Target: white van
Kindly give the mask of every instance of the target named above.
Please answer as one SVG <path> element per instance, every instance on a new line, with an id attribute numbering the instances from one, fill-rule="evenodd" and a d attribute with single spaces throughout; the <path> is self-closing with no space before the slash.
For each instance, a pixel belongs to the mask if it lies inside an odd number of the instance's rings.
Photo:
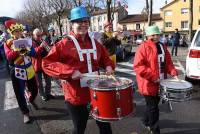
<path id="1" fill-rule="evenodd" d="M 196 32 L 194 36 L 190 47 L 189 46 L 189 50 L 186 60 L 186 80 L 192 81 L 193 80 L 199 80 L 200 78 L 200 27 Z"/>

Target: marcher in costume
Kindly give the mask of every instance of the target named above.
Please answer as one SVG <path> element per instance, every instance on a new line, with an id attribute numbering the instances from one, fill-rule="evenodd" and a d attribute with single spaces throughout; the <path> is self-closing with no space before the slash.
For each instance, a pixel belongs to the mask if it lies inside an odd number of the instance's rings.
<path id="1" fill-rule="evenodd" d="M 59 39 L 57 35 L 55 35 L 55 30 L 51 25 L 48 29 L 48 34 L 46 38 L 45 39 L 46 43 L 50 46 L 52 46 L 58 42 L 59 40 Z"/>
<path id="2" fill-rule="evenodd" d="M 43 63 L 42 65 L 45 72 L 51 76 L 59 78 L 64 80 L 62 84 L 63 89 L 66 103 L 68 111 L 72 119 L 74 128 L 73 130 L 73 134 L 84 134 L 89 114 L 87 107 L 87 105 L 90 101 L 90 96 L 89 89 L 85 80 L 83 76 L 84 73 L 94 74 L 98 73 L 100 68 L 104 68 L 108 75 L 113 73 L 114 63 L 110 59 L 107 50 L 99 43 L 88 35 L 89 21 L 89 17 L 85 7 L 77 7 L 71 10 L 71 16 L 72 30 L 69 36 L 62 40 L 52 47 L 50 53 L 43 59 Z M 111 125 L 107 123 L 96 121 L 97 125 L 98 125 L 100 130 L 100 134 L 112 134 Z"/>
<path id="3" fill-rule="evenodd" d="M 159 89 L 159 81 L 166 78 L 168 73 L 169 74 L 173 76 L 177 79 L 177 72 L 173 64 L 171 59 L 170 54 L 167 49 L 167 47 L 159 42 L 160 32 L 157 26 L 149 26 L 146 31 L 147 41 L 143 42 L 139 47 L 135 55 L 134 62 L 134 71 L 136 72 L 136 76 L 139 92 L 144 96 L 146 103 L 146 110 L 144 116 L 143 121 L 142 121 L 145 126 L 150 128 L 153 134 L 160 134 L 159 121 L 159 108 L 158 106 L 160 99 L 159 95 L 158 97 Z"/>
<path id="4" fill-rule="evenodd" d="M 42 59 L 48 54 L 48 50 L 44 49 L 48 46 L 43 46 L 48 44 L 43 44 L 46 42 L 43 42 L 42 37 L 42 33 L 39 29 L 35 28 L 33 32 L 33 46 L 36 52 L 36 56 L 32 58 L 32 60 L 36 74 L 38 83 L 39 93 L 42 99 L 42 100 L 46 101 L 51 98 L 51 77 L 49 76 L 43 71 L 42 66 Z M 43 85 L 43 81 L 42 76 L 44 77 L 45 83 L 45 88 Z M 49 50 L 50 52 L 50 49 Z"/>
<path id="5" fill-rule="evenodd" d="M 109 53 L 109 55 L 112 61 L 114 61 L 115 65 L 116 63 L 116 52 L 117 46 L 121 44 L 121 43 L 117 38 L 113 37 L 113 28 L 112 23 L 111 23 L 107 21 L 104 23 L 104 29 L 105 31 L 102 35 L 102 39 L 101 41 L 104 46 L 105 46 Z"/>
<path id="6" fill-rule="evenodd" d="M 9 39 L 4 46 L 5 51 L 7 59 L 8 59 L 10 68 L 10 73 L 13 87 L 17 100 L 20 109 L 24 116 L 24 123 L 26 123 L 30 122 L 29 114 L 29 110 L 27 106 L 25 95 L 24 90 L 25 92 L 25 85 L 27 86 L 29 93 L 29 101 L 33 106 L 36 110 L 38 108 L 34 101 L 37 95 L 38 91 L 37 83 L 35 78 L 35 74 L 31 61 L 31 57 L 35 55 L 35 51 L 33 47 L 27 48 L 25 45 L 22 49 L 14 47 L 14 42 L 19 40 L 22 35 L 23 27 L 22 25 L 18 23 L 14 20 L 9 20 L 5 22 L 5 26 L 7 27 L 9 33 L 12 34 L 13 38 Z"/>

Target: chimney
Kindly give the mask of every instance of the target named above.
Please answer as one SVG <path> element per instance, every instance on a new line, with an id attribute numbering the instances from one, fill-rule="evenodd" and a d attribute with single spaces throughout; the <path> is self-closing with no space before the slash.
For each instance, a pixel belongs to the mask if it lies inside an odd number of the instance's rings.
<path id="1" fill-rule="evenodd" d="M 169 3 L 167 1 L 167 0 L 165 0 L 165 4 Z"/>

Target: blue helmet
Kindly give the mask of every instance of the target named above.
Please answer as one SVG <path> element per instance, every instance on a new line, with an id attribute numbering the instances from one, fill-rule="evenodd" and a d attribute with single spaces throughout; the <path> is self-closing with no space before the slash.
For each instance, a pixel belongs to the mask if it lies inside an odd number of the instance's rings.
<path id="1" fill-rule="evenodd" d="M 80 7 L 76 7 L 71 10 L 71 17 L 70 21 L 72 21 L 84 18 L 89 18 L 89 13 L 88 15 L 87 11 L 85 7 L 78 6 Z"/>
<path id="2" fill-rule="evenodd" d="M 55 29 L 51 26 L 49 26 L 48 29 L 49 32 L 53 32 L 54 30 Z"/>

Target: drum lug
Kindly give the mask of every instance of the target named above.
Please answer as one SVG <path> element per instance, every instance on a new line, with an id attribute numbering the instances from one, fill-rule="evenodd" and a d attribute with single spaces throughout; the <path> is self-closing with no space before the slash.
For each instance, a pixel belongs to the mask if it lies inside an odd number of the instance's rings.
<path id="1" fill-rule="evenodd" d="M 93 97 L 96 101 L 97 99 L 96 90 L 95 92 L 94 90 L 93 95 Z"/>
<path id="2" fill-rule="evenodd" d="M 95 115 L 99 115 L 98 108 L 96 106 L 93 111 L 93 112 Z"/>
<path id="3" fill-rule="evenodd" d="M 118 118 L 121 118 L 121 108 L 117 108 L 117 112 Z"/>
<path id="4" fill-rule="evenodd" d="M 120 100 L 120 94 L 118 90 L 116 93 L 116 99 L 119 100 Z"/>

